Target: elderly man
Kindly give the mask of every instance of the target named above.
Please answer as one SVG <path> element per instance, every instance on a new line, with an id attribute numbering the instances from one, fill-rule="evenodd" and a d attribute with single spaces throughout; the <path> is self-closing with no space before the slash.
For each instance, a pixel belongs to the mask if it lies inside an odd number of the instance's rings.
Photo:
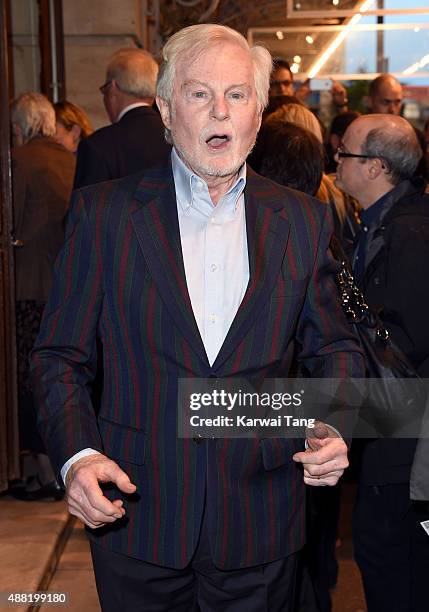
<path id="1" fill-rule="evenodd" d="M 385 73 L 380 75 L 370 83 L 368 96 L 366 100 L 367 105 L 371 113 L 382 113 L 386 114 L 399 115 L 401 111 L 403 95 L 401 85 L 397 79 L 388 73 Z"/>
<path id="2" fill-rule="evenodd" d="M 331 259 L 327 250 L 331 228 L 326 206 L 246 171 L 245 160 L 254 143 L 268 93 L 271 58 L 260 46 L 250 49 L 244 37 L 227 27 L 207 24 L 188 27 L 174 35 L 164 47 L 157 100 L 173 151 L 167 164 L 143 174 L 76 192 L 69 220 L 68 239 L 58 263 L 57 279 L 34 356 L 34 374 L 40 403 L 40 424 L 55 463 L 66 481 L 70 511 L 89 526 L 96 580 L 103 610 L 145 610 L 188 611 L 198 605 L 201 610 L 291 611 L 297 553 L 304 541 L 304 484 L 335 485 L 347 463 L 345 443 L 339 437 L 312 438 L 306 451 L 300 441 L 264 439 L 180 439 L 177 427 L 178 378 L 287 377 L 294 349 L 309 375 L 338 377 L 362 373 L 362 357 L 338 306 Z M 96 373 L 95 342 L 98 335 L 104 346 L 104 387 L 101 409 L 96 419 L 88 396 L 88 382 Z"/>
<path id="3" fill-rule="evenodd" d="M 429 294 L 425 271 L 429 257 L 429 198 L 424 180 L 411 178 L 421 156 L 421 150 L 413 128 L 406 120 L 390 115 L 375 114 L 360 117 L 349 125 L 337 154 L 338 165 L 336 185 L 360 201 L 362 208 L 362 229 L 353 258 L 355 276 L 363 291 L 365 299 L 372 310 L 380 313 L 385 326 L 421 377 L 429 377 L 429 328 L 427 321 Z M 365 445 L 362 458 L 361 481 L 355 513 L 355 555 L 362 573 L 369 612 L 422 612 L 427 609 L 427 569 L 429 562 L 429 539 L 420 525 L 421 521 L 429 519 L 429 509 L 410 501 L 410 476 L 416 440 L 373 440 Z"/>
<path id="4" fill-rule="evenodd" d="M 151 107 L 154 101 L 158 66 L 150 53 L 142 49 L 124 48 L 113 54 L 108 63 L 105 82 L 100 88 L 105 108 L 112 124 L 98 130 L 79 144 L 74 188 L 78 188 L 103 181 L 120 178 L 139 171 L 158 163 L 168 156 L 170 148 L 164 140 L 162 124 L 158 113 Z"/>

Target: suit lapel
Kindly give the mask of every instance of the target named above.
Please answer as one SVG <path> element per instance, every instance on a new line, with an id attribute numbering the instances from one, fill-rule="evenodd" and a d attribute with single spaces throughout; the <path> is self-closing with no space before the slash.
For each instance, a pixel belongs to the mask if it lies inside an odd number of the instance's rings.
<path id="1" fill-rule="evenodd" d="M 202 361 L 208 366 L 208 360 L 193 312 L 187 286 L 181 245 L 174 184 L 171 168 L 166 167 L 166 171 L 163 176 L 145 177 L 140 183 L 136 191 L 131 213 L 131 220 L 150 273 L 166 306 L 179 328 Z"/>
<path id="2" fill-rule="evenodd" d="M 274 287 L 285 254 L 290 228 L 282 202 L 270 198 L 269 193 L 257 192 L 253 183 L 259 179 L 250 171 L 245 192 L 246 225 L 249 258 L 250 276 L 249 283 L 242 302 L 219 353 L 213 365 L 213 369 L 219 369 L 237 347 L 255 321 L 259 313 L 266 303 Z"/>

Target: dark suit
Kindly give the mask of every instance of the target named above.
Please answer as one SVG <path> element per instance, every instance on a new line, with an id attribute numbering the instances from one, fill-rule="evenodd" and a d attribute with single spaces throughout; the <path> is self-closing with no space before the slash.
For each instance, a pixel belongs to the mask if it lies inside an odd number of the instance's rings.
<path id="1" fill-rule="evenodd" d="M 177 438 L 176 411 L 178 378 L 268 377 L 287 376 L 296 344 L 303 367 L 313 376 L 338 378 L 362 374 L 362 357 L 340 307 L 333 272 L 335 264 L 327 254 L 331 225 L 327 207 L 303 194 L 279 186 L 249 171 L 245 193 L 246 221 L 250 270 L 250 279 L 246 294 L 215 362 L 210 367 L 194 316 L 187 288 L 180 239 L 173 177 L 170 164 L 143 174 L 76 192 L 69 217 L 68 238 L 57 265 L 57 277 L 32 361 L 40 409 L 40 426 L 57 470 L 69 457 L 86 446 L 101 450 L 120 464 L 137 486 L 138 495 L 127 501 L 128 520 L 90 535 L 108 549 L 174 569 L 188 565 L 197 544 L 203 510 L 205 504 L 213 562 L 222 569 L 243 568 L 285 557 L 302 547 L 305 535 L 304 488 L 301 471 L 290 459 L 303 442 L 283 439 L 209 440 L 202 443 Z M 103 400 L 98 422 L 94 416 L 86 384 L 96 373 L 95 340 L 97 333 L 103 340 L 105 378 Z"/>
<path id="2" fill-rule="evenodd" d="M 101 128 L 85 139 L 81 140 L 78 149 L 77 164 L 74 185 L 75 189 L 89 185 L 126 176 L 146 169 L 163 161 L 167 158 L 171 148 L 165 141 L 163 124 L 158 113 L 152 107 L 142 106 L 130 110 L 117 122 Z"/>
<path id="3" fill-rule="evenodd" d="M 429 512 L 419 504 L 411 503 L 409 490 L 410 476 L 417 440 L 407 439 L 383 439 L 367 443 L 362 450 L 361 482 L 355 514 L 355 545 L 356 557 L 363 574 L 369 610 L 374 611 L 416 612 L 427 609 L 426 582 L 422 573 L 429 562 L 429 539 L 418 522 L 429 518 Z M 361 284 L 365 299 L 372 310 L 379 313 L 392 338 L 408 358 L 421 377 L 429 377 L 429 332 L 428 319 L 429 288 L 426 280 L 426 270 L 429 259 L 429 195 L 425 193 L 425 183 L 418 178 L 404 184 L 387 199 L 380 218 L 369 230 L 365 262 Z"/>

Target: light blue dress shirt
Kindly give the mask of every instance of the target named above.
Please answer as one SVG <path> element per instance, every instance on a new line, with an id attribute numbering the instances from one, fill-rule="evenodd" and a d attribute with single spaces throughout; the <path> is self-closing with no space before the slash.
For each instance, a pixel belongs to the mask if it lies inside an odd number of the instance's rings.
<path id="1" fill-rule="evenodd" d="M 210 365 L 214 363 L 244 296 L 249 280 L 249 264 L 243 191 L 246 183 L 246 168 L 244 164 L 234 184 L 215 206 L 211 200 L 207 184 L 187 167 L 173 148 L 171 159 L 175 186 L 180 234 L 187 285 L 194 314 Z"/>

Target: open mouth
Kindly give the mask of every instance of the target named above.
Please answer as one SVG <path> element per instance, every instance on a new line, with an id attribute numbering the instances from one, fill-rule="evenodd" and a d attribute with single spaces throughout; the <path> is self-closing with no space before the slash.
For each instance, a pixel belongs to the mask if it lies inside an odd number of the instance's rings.
<path id="1" fill-rule="evenodd" d="M 206 144 L 212 149 L 217 150 L 227 147 L 226 146 L 231 139 L 230 136 L 223 134 L 216 134 L 211 136 L 206 140 Z"/>

